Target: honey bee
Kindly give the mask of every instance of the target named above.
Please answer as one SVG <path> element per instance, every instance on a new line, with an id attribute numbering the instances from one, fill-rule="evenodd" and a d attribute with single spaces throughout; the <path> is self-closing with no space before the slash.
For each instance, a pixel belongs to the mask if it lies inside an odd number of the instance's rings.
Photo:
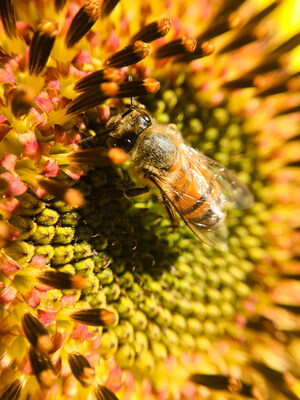
<path id="1" fill-rule="evenodd" d="M 157 122 L 143 106 L 133 106 L 123 114 L 111 118 L 106 127 L 108 134 L 108 145 L 112 147 L 118 147 L 128 152 L 130 163 L 130 174 L 140 183 L 141 187 L 126 190 L 124 194 L 128 196 L 133 196 L 148 192 L 152 187 L 157 188 L 171 220 L 177 226 L 176 211 L 196 236 L 208 245 L 221 248 L 226 246 L 226 239 L 225 208 L 226 202 L 234 203 L 237 208 L 246 208 L 251 206 L 253 199 L 246 186 L 239 180 L 235 174 L 208 157 L 185 144 L 183 139 L 175 124 L 164 124 Z"/>

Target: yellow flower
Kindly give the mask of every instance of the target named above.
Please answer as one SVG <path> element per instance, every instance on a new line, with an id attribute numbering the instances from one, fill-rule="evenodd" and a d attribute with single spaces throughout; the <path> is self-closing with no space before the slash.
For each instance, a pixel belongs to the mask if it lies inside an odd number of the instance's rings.
<path id="1" fill-rule="evenodd" d="M 64 0 L 36 1 L 2 0 L 0 7 L 1 26 L 0 35 L 0 305 L 0 394 L 2 399 L 156 399 L 178 399 L 229 398 L 234 394 L 250 398 L 298 399 L 300 395 L 299 371 L 299 235 L 296 229 L 299 225 L 299 65 L 297 53 L 299 33 L 278 27 L 278 22 L 290 18 L 291 6 L 284 1 L 264 2 L 227 0 L 186 2 L 179 0 L 168 1 Z M 254 195 L 254 206 L 244 211 L 229 206 L 226 222 L 229 248 L 224 252 L 200 242 L 183 224 L 174 231 L 161 203 L 150 195 L 129 199 L 137 186 L 128 172 L 127 155 L 122 149 L 106 146 L 107 131 L 113 122 L 131 106 L 131 99 L 146 106 L 159 123 L 175 123 L 187 143 L 236 173 Z"/>

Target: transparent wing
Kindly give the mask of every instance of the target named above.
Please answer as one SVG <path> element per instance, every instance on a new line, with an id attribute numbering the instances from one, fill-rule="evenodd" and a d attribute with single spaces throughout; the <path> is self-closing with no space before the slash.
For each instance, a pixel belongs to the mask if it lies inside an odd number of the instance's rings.
<path id="1" fill-rule="evenodd" d="M 205 221 L 201 222 L 197 222 L 190 220 L 183 215 L 183 205 L 191 206 L 199 200 L 199 196 L 208 190 L 208 185 L 204 179 L 199 179 L 202 177 L 204 168 L 206 173 L 210 175 L 205 166 L 207 163 L 206 159 L 203 161 L 202 155 L 196 151 L 195 152 L 188 152 L 186 151 L 191 148 L 185 145 L 185 152 L 181 155 L 187 159 L 182 162 L 186 162 L 190 167 L 185 169 L 185 178 L 188 182 L 192 182 L 194 187 L 199 191 L 197 197 L 192 193 L 186 191 L 179 193 L 176 187 L 172 187 L 172 181 L 164 177 L 152 176 L 151 179 L 155 184 L 163 195 L 167 198 L 172 207 L 176 210 L 187 225 L 191 230 L 200 240 L 209 245 L 223 250 L 227 250 L 227 228 L 223 221 L 225 216 L 219 205 L 220 210 L 215 204 L 216 211 L 220 213 L 221 217 L 220 224 L 216 229 L 212 229 Z M 174 203 L 172 200 L 173 196 L 179 200 Z M 220 193 L 219 192 L 219 188 L 215 189 Z"/>
<path id="2" fill-rule="evenodd" d="M 237 208 L 242 209 L 248 208 L 252 206 L 254 202 L 253 196 L 250 192 L 246 185 L 240 181 L 234 172 L 229 170 L 214 160 L 213 160 L 201 153 L 200 153 L 191 147 L 184 145 L 189 156 L 188 156 L 192 163 L 196 164 L 201 163 L 206 165 L 208 170 L 211 172 L 219 184 L 222 192 L 226 200 L 234 204 Z"/>

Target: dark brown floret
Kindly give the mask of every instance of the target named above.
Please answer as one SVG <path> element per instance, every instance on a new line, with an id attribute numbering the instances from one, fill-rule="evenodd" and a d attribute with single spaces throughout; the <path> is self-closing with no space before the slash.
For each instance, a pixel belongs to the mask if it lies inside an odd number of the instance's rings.
<path id="1" fill-rule="evenodd" d="M 58 32 L 58 27 L 57 23 L 49 21 L 44 21 L 38 25 L 38 28 L 34 35 L 30 46 L 29 61 L 29 70 L 30 74 L 34 74 L 38 75 L 42 71 L 45 66 L 47 62 L 54 44 L 56 36 Z"/>
<path id="2" fill-rule="evenodd" d="M 96 396 L 97 400 L 118 400 L 118 399 L 114 393 L 109 389 L 106 387 L 102 385 L 98 385 L 96 390 L 95 391 Z"/>
<path id="3" fill-rule="evenodd" d="M 71 353 L 73 354 L 69 354 L 68 361 L 73 374 L 78 381 L 85 387 L 88 387 L 92 382 L 95 376 L 95 371 L 90 364 L 86 358 L 82 355 L 78 353 Z"/>
<path id="4" fill-rule="evenodd" d="M 16 22 L 16 18 L 14 5 L 12 0 L 1 0 L 0 5 L 0 15 L 3 26 L 5 31 L 9 37 L 13 37 L 16 36 L 17 32 Z"/>
<path id="5" fill-rule="evenodd" d="M 38 278 L 39 281 L 45 284 L 53 287 L 57 289 L 81 289 L 85 287 L 86 282 L 84 277 L 80 275 L 75 275 L 75 276 L 65 272 L 61 272 L 52 270 L 48 271 L 43 271 Z"/>
<path id="6" fill-rule="evenodd" d="M 120 0 L 103 0 L 101 7 L 101 13 L 103 17 L 105 17 L 109 15 L 117 5 L 118 4 Z"/>
<path id="7" fill-rule="evenodd" d="M 71 314 L 71 318 L 75 321 L 82 324 L 86 325 L 95 326 L 107 326 L 112 324 L 116 321 L 116 317 L 114 313 L 108 310 L 104 309 L 85 309 L 73 313 Z"/>
<path id="8" fill-rule="evenodd" d="M 52 350 L 53 346 L 53 342 L 47 330 L 41 322 L 35 317 L 30 313 L 25 313 L 22 320 L 22 325 L 26 336 L 31 345 L 35 348 L 40 352 L 44 353 L 48 353 Z"/>
<path id="9" fill-rule="evenodd" d="M 86 91 L 86 90 L 94 88 L 95 86 L 105 82 L 116 82 L 120 81 L 121 77 L 120 71 L 118 69 L 112 68 L 107 68 L 97 71 L 96 71 L 86 76 L 77 82 L 74 88 L 77 91 Z"/>
<path id="10" fill-rule="evenodd" d="M 135 41 L 140 40 L 146 42 L 151 42 L 157 39 L 166 35 L 169 31 L 171 27 L 171 21 L 166 18 L 162 18 L 158 20 L 145 26 L 131 38 L 130 43 L 134 43 Z"/>
<path id="11" fill-rule="evenodd" d="M 73 46 L 87 33 L 88 33 L 91 28 L 96 22 L 100 15 L 100 10 L 99 1 L 95 0 L 87 0 L 85 4 L 82 6 L 74 17 L 72 21 L 66 37 L 66 46 L 69 48 Z"/>
<path id="12" fill-rule="evenodd" d="M 138 63 L 148 55 L 150 51 L 150 45 L 140 40 L 138 40 L 132 44 L 113 54 L 105 61 L 104 66 L 107 67 L 120 68 Z"/>
<path id="13" fill-rule="evenodd" d="M 187 37 L 182 37 L 182 38 L 175 40 L 164 45 L 159 48 L 155 53 L 155 57 L 159 59 L 186 54 L 193 53 L 196 47 L 197 43 L 196 39 L 192 39 Z"/>

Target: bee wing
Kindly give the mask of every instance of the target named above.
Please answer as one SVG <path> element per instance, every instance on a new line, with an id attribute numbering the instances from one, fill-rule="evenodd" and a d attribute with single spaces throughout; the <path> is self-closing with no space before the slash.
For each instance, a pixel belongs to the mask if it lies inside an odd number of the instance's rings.
<path id="1" fill-rule="evenodd" d="M 191 163 L 195 164 L 199 163 L 206 164 L 208 170 L 212 173 L 214 177 L 217 181 L 226 200 L 234 204 L 237 208 L 242 209 L 248 208 L 252 206 L 254 202 L 253 196 L 245 184 L 241 182 L 233 171 L 229 170 L 217 162 L 218 161 L 213 160 L 201 153 L 200 153 L 191 147 L 184 145 L 187 149 L 189 159 Z"/>
<path id="2" fill-rule="evenodd" d="M 172 186 L 172 182 L 162 177 L 153 175 L 151 179 L 158 188 L 164 197 L 166 197 L 174 209 L 176 210 L 183 220 L 191 230 L 200 240 L 209 245 L 223 250 L 227 250 L 227 229 L 225 223 L 215 229 L 212 229 L 204 223 L 197 223 L 193 221 L 189 221 L 184 215 L 183 211 L 180 206 L 185 203 L 188 206 L 196 203 L 199 199 L 199 197 L 196 198 L 192 193 L 180 193 Z M 195 151 L 198 160 L 194 160 L 194 153 L 190 159 L 189 153 L 183 153 L 189 164 L 192 164 L 193 168 L 189 168 L 185 170 L 185 179 L 188 181 L 193 182 L 198 189 L 200 194 L 208 191 L 208 184 L 204 185 L 204 183 L 197 178 L 201 176 L 203 169 L 203 160 L 200 158 L 201 154 Z M 172 193 L 176 198 L 180 198 L 180 202 L 173 202 L 170 193 Z"/>

